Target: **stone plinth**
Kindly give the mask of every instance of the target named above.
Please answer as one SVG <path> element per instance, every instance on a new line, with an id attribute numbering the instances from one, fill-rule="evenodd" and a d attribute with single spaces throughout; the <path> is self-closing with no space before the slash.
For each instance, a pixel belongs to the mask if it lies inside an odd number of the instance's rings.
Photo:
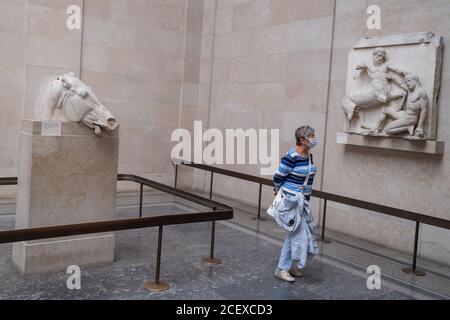
<path id="1" fill-rule="evenodd" d="M 345 133 L 338 133 L 337 138 L 337 144 L 349 145 L 373 148 L 411 152 L 435 155 L 443 155 L 445 148 L 445 142 L 441 141 L 430 141 L 410 140 L 395 138 L 384 138 L 349 134 Z"/>
<path id="2" fill-rule="evenodd" d="M 118 129 L 110 135 L 96 136 L 93 131 L 77 123 L 61 123 L 61 128 L 46 129 L 40 121 L 23 120 L 21 124 L 20 137 L 20 156 L 16 214 L 16 229 L 30 228 L 102 221 L 115 219 L 115 215 L 119 136 Z M 25 274 L 51 272 L 64 270 L 70 265 L 82 266 L 114 261 L 115 237 L 113 233 L 106 234 L 80 236 L 15 243 L 13 247 L 13 261 Z"/>

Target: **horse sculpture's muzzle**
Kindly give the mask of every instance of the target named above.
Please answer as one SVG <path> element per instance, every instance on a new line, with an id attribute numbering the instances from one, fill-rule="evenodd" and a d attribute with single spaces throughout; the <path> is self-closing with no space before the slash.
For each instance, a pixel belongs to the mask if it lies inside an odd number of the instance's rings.
<path id="1" fill-rule="evenodd" d="M 96 135 L 101 137 L 102 131 L 109 133 L 115 130 L 118 126 L 117 120 L 115 118 L 104 106 L 96 104 L 84 117 L 82 121 L 85 125 L 93 129 L 94 129 Z"/>
<path id="2" fill-rule="evenodd" d="M 115 118 L 111 117 L 106 120 L 106 122 L 100 121 L 96 121 L 92 124 L 94 125 L 94 130 L 96 135 L 99 136 L 101 135 L 102 129 L 109 133 L 113 131 L 117 128 L 118 124 Z"/>

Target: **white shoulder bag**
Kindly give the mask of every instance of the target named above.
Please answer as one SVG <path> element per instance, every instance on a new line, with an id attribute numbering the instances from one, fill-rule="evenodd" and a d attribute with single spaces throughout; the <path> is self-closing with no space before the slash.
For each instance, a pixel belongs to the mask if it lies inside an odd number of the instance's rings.
<path id="1" fill-rule="evenodd" d="M 277 194 L 273 202 L 269 208 L 268 207 L 267 212 L 270 216 L 274 217 L 274 211 L 275 209 L 278 205 L 283 199 L 284 198 L 284 194 L 282 190 L 283 189 L 280 189 Z"/>

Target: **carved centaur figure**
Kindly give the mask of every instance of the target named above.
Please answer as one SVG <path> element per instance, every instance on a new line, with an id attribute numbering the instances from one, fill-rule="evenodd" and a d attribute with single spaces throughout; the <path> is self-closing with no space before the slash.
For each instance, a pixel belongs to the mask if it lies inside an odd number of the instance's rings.
<path id="1" fill-rule="evenodd" d="M 57 120 L 65 122 L 79 122 L 94 130 L 97 136 L 101 136 L 103 131 L 110 132 L 116 129 L 118 124 L 115 118 L 109 110 L 101 104 L 89 86 L 84 83 L 72 73 L 57 75 L 47 78 L 38 95 L 34 110 L 34 117 L 38 120 Z"/>
<path id="2" fill-rule="evenodd" d="M 369 62 L 365 62 L 356 66 L 356 70 L 366 72 L 370 80 L 369 85 L 363 91 L 357 92 L 352 92 L 344 97 L 343 104 L 343 109 L 350 123 L 353 118 L 355 112 L 365 109 L 375 107 L 382 107 L 386 105 L 391 101 L 401 98 L 405 98 L 408 89 L 403 85 L 402 81 L 396 78 L 393 73 L 403 76 L 405 76 L 406 72 L 387 63 L 386 50 L 383 48 L 376 48 L 373 52 L 373 61 Z M 400 88 L 393 88 L 390 82 L 392 81 L 397 84 Z M 368 126 L 363 123 L 364 128 Z M 400 104 L 403 105 L 404 101 Z"/>

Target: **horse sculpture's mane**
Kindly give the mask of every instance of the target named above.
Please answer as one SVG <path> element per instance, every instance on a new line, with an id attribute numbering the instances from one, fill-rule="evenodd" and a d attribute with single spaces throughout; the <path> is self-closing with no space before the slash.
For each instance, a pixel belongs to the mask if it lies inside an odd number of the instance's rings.
<path id="1" fill-rule="evenodd" d="M 59 80 L 57 75 L 52 75 L 45 78 L 36 93 L 34 108 L 34 118 L 38 120 L 54 120 L 67 121 L 63 115 L 59 115 L 55 111 L 55 107 L 58 101 L 60 95 L 55 92 L 51 92 L 52 87 L 56 85 Z M 62 88 L 60 93 L 62 94 Z"/>

